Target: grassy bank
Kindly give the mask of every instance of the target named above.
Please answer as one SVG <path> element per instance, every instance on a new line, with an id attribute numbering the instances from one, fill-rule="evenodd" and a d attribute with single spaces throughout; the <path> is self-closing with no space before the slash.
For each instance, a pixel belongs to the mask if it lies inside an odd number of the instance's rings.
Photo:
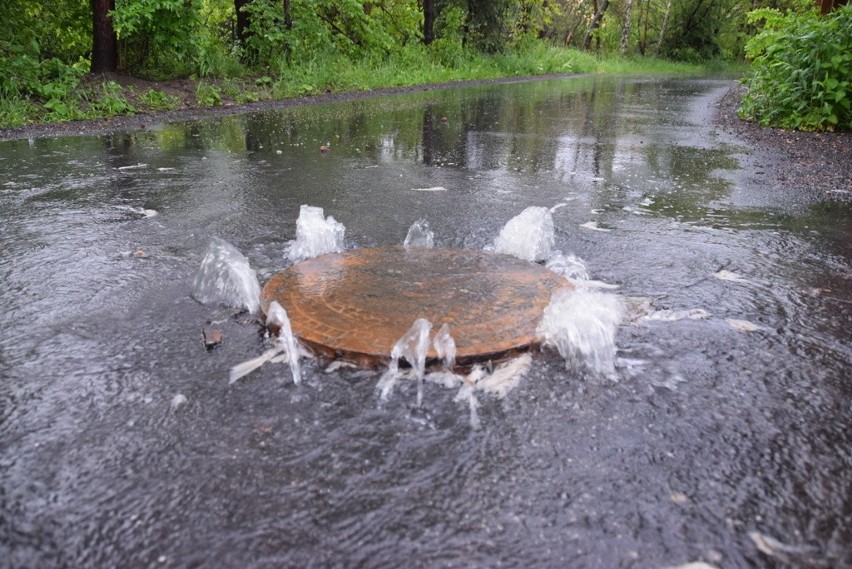
<path id="1" fill-rule="evenodd" d="M 701 65 L 647 58 L 596 57 L 587 53 L 535 43 L 525 49 L 495 55 L 458 51 L 443 53 L 418 46 L 406 48 L 390 57 L 353 61 L 331 53 L 321 53 L 306 61 L 282 63 L 278 69 L 249 70 L 230 59 L 209 62 L 206 76 L 160 80 L 122 75 L 94 76 L 86 74 L 87 63 L 49 69 L 31 79 L 34 83 L 29 98 L 0 98 L 0 128 L 181 109 L 254 102 L 333 92 L 337 93 L 467 80 L 477 80 L 519 76 L 555 74 L 622 73 L 653 75 L 699 74 L 711 71 L 743 71 L 743 68 L 715 62 Z"/>

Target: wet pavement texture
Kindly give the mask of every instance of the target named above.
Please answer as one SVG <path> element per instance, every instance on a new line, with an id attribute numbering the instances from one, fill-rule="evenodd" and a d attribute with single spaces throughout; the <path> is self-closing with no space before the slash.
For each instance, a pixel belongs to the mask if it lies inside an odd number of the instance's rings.
<path id="1" fill-rule="evenodd" d="M 578 78 L 457 89 L 235 116 L 97 136 L 0 142 L 0 306 L 0 565 L 12 567 L 354 567 L 667 567 L 700 560 L 719 567 L 778 567 L 782 556 L 759 551 L 754 532 L 789 545 L 788 560 L 802 566 L 844 567 L 852 564 L 851 208 L 782 184 L 765 185 L 758 166 L 773 159 L 710 123 L 715 104 L 735 82 L 715 79 Z M 481 399 L 481 430 L 471 429 L 466 409 L 450 391 L 427 383 L 423 409 L 414 408 L 415 384 L 401 384 L 387 403 L 378 401 L 375 374 L 304 364 L 302 385 L 293 386 L 285 366 L 268 365 L 230 386 L 227 370 L 267 347 L 256 323 L 222 306 L 202 306 L 189 296 L 209 238 L 222 237 L 245 253 L 264 281 L 288 265 L 285 254 L 301 204 L 317 205 L 345 224 L 347 248 L 400 245 L 413 220 L 428 218 L 438 247 L 481 249 L 491 244 L 505 222 L 530 205 L 553 208 L 557 248 L 584 258 L 593 279 L 619 285 L 616 294 L 650 303 L 658 310 L 706 310 L 708 318 L 626 322 L 618 332 L 617 381 L 586 376 L 549 351 L 535 354 L 530 374 L 504 400 Z M 201 330 L 211 324 L 223 332 L 221 344 L 208 351 Z"/>

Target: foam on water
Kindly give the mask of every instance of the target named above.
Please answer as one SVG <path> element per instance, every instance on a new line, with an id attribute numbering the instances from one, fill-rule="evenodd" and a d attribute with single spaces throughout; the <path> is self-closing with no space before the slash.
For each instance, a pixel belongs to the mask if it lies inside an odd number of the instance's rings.
<path id="1" fill-rule="evenodd" d="M 538 328 L 537 333 L 545 346 L 555 347 L 565 360 L 568 367 L 583 369 L 595 375 L 614 377 L 616 348 L 615 336 L 624 312 L 623 304 L 616 296 L 604 293 L 581 290 L 559 290 L 552 295 L 550 304 L 546 308 Z"/>
<path id="2" fill-rule="evenodd" d="M 551 255 L 551 251 L 555 242 L 553 217 L 549 209 L 544 207 L 530 206 L 521 213 L 507 222 L 494 242 L 493 250 L 498 253 L 508 254 L 530 262 L 547 260 Z"/>
<path id="3" fill-rule="evenodd" d="M 335 220 L 333 216 L 324 217 L 323 208 L 306 205 L 301 205 L 299 216 L 296 223 L 296 240 L 291 242 L 287 256 L 291 261 L 295 262 L 319 256 L 325 254 L 343 251 L 344 243 L 345 228 L 343 224 Z"/>
<path id="4" fill-rule="evenodd" d="M 208 247 L 195 281 L 192 297 L 204 304 L 222 303 L 233 307 L 244 308 L 254 313 L 260 310 L 260 287 L 256 273 L 250 266 L 248 259 L 231 244 L 214 236 Z"/>
<path id="5" fill-rule="evenodd" d="M 434 246 L 434 232 L 430 230 L 428 220 L 422 219 L 413 223 L 406 236 L 404 242 L 404 247 L 426 247 L 430 248 Z"/>

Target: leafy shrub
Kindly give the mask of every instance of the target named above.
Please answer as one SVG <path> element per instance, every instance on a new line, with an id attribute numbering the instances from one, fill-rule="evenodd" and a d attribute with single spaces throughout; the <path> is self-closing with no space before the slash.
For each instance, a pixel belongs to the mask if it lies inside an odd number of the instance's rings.
<path id="1" fill-rule="evenodd" d="M 164 92 L 153 89 L 149 89 L 139 96 L 139 102 L 148 107 L 155 110 L 172 110 L 177 108 L 179 104 L 179 100 L 177 96 L 170 95 Z"/>
<path id="2" fill-rule="evenodd" d="M 198 83 L 196 90 L 196 100 L 199 105 L 204 106 L 217 106 L 222 104 L 220 91 L 216 86 L 204 83 Z"/>
<path id="3" fill-rule="evenodd" d="M 136 109 L 123 95 L 121 86 L 117 83 L 113 81 L 107 81 L 103 83 L 98 99 L 90 105 L 90 110 L 100 116 L 115 116 L 135 113 Z"/>
<path id="4" fill-rule="evenodd" d="M 462 61 L 465 55 L 463 31 L 466 19 L 465 13 L 461 8 L 454 6 L 441 12 L 435 24 L 437 37 L 429 46 L 434 58 L 443 65 L 451 67 L 456 66 Z"/>
<path id="5" fill-rule="evenodd" d="M 183 75 L 191 68 L 201 48 L 199 44 L 203 38 L 199 31 L 202 24 L 200 7 L 200 0 L 135 0 L 131 2 L 116 2 L 116 8 L 111 13 L 114 27 L 118 37 L 122 63 L 127 69 L 158 79 Z"/>
<path id="6" fill-rule="evenodd" d="M 751 12 L 749 18 L 751 22 L 764 21 L 763 30 L 746 44 L 746 54 L 753 59 L 753 74 L 744 82 L 750 87 L 739 111 L 742 117 L 756 121 L 761 125 L 803 130 L 852 130 L 852 101 L 850 95 L 852 84 L 852 5 L 844 5 L 828 15 L 820 17 L 814 8 L 801 13 L 782 14 L 775 9 L 762 9 Z"/>

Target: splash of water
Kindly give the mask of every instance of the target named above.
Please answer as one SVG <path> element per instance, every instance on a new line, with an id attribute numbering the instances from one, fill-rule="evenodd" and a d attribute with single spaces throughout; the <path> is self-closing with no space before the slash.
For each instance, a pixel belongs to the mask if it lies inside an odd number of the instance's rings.
<path id="1" fill-rule="evenodd" d="M 285 309 L 276 301 L 272 301 L 267 311 L 266 326 L 273 335 L 273 347 L 257 357 L 233 367 L 230 372 L 229 384 L 233 383 L 268 362 L 289 363 L 295 385 L 301 384 L 301 369 L 299 363 L 300 347 L 292 331 L 291 325 Z"/>
<path id="2" fill-rule="evenodd" d="M 288 257 L 291 261 L 295 262 L 319 256 L 327 253 L 342 252 L 344 243 L 345 228 L 342 223 L 336 221 L 333 216 L 324 217 L 323 208 L 306 205 L 301 205 L 299 216 L 296 223 L 296 240 L 291 243 L 288 252 Z"/>
<path id="3" fill-rule="evenodd" d="M 532 262 L 545 260 L 549 258 L 555 242 L 553 218 L 549 208 L 533 206 L 527 208 L 521 213 L 507 222 L 494 242 L 493 246 L 494 252 L 508 254 Z"/>
<path id="4" fill-rule="evenodd" d="M 615 378 L 615 357 L 616 351 L 615 336 L 624 312 L 623 304 L 616 296 L 598 292 L 564 289 L 555 292 L 544 312 L 542 320 L 537 330 L 537 334 L 542 340 L 543 345 L 555 347 L 566 362 L 566 366 L 587 370 L 593 374 Z"/>
<path id="5" fill-rule="evenodd" d="M 529 353 L 525 353 L 507 362 L 501 364 L 495 367 L 490 375 L 480 379 L 477 385 L 477 389 L 493 395 L 499 399 L 504 399 L 508 394 L 512 390 L 517 386 L 530 369 L 532 364 L 532 357 Z"/>
<path id="6" fill-rule="evenodd" d="M 475 395 L 475 391 L 478 383 L 487 373 L 485 369 L 480 365 L 476 365 L 467 376 L 462 378 L 461 386 L 458 392 L 454 398 L 455 402 L 468 402 L 471 429 L 478 430 L 481 424 L 478 412 L 479 403 Z"/>
<path id="7" fill-rule="evenodd" d="M 559 275 L 572 280 L 589 280 L 589 275 L 585 262 L 580 258 L 570 253 L 567 255 L 562 254 L 561 251 L 554 251 L 546 263 L 546 268 Z"/>
<path id="8" fill-rule="evenodd" d="M 382 400 L 387 399 L 400 375 L 399 370 L 399 361 L 402 357 L 410 364 L 418 380 L 417 403 L 418 408 L 422 405 L 423 391 L 423 381 L 425 373 L 426 356 L 429 345 L 429 335 L 433 324 L 426 319 L 420 318 L 413 323 L 410 329 L 399 338 L 393 347 L 391 353 L 391 361 L 388 369 L 379 381 L 377 387 L 380 391 Z"/>
<path id="9" fill-rule="evenodd" d="M 456 344 L 454 339 L 450 332 L 449 324 L 444 323 L 435 336 L 433 340 L 433 345 L 439 359 L 441 359 L 445 369 L 451 372 L 454 367 L 456 352 Z"/>
<path id="10" fill-rule="evenodd" d="M 299 363 L 299 346 L 293 333 L 290 321 L 285 309 L 276 301 L 272 301 L 268 307 L 266 323 L 267 327 L 271 330 L 279 329 L 276 336 L 276 344 L 280 345 L 287 356 L 294 383 L 298 386 L 301 382 L 301 371 Z"/>
<path id="11" fill-rule="evenodd" d="M 254 313 L 260 309 L 260 287 L 256 273 L 250 266 L 247 258 L 231 244 L 214 236 L 209 245 L 194 283 L 193 298 L 204 304 L 221 303 L 234 307 L 244 308 Z"/>
<path id="12" fill-rule="evenodd" d="M 428 220 L 422 219 L 413 223 L 408 232 L 404 241 L 404 247 L 425 247 L 430 248 L 434 246 L 434 232 L 430 230 Z"/>

